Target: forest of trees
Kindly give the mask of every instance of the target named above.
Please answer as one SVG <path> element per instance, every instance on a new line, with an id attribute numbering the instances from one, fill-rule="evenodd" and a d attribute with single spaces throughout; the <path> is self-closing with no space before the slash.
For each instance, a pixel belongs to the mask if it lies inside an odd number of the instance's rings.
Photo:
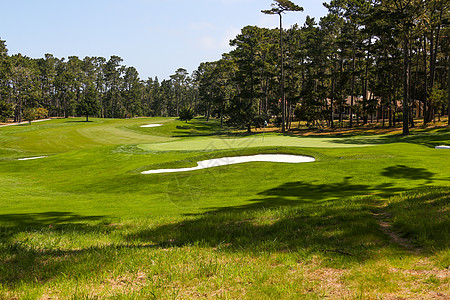
<path id="1" fill-rule="evenodd" d="M 22 121 L 25 109 L 42 108 L 52 117 L 91 116 L 107 118 L 122 118 L 140 116 L 179 116 L 181 111 L 192 110 L 195 115 L 220 118 L 222 124 L 244 128 L 260 127 L 267 121 L 292 130 L 294 121 L 303 121 L 313 127 L 348 127 L 378 121 L 384 126 L 393 126 L 402 122 L 404 135 L 419 117 L 425 124 L 450 113 L 450 78 L 449 2 L 445 0 L 331 0 L 326 6 L 330 12 L 319 20 L 307 17 L 303 26 L 296 25 L 284 30 L 247 26 L 229 43 L 234 49 L 217 61 L 203 63 L 191 74 L 181 67 L 168 79 L 159 82 L 157 77 L 141 80 L 135 67 L 123 66 L 121 57 L 86 57 L 82 59 L 75 56 L 59 59 L 48 53 L 44 58 L 34 59 L 20 55 L 8 55 L 6 41 L 0 41 L 0 117 Z M 289 0 L 277 0 L 274 5 L 295 5 Z"/>

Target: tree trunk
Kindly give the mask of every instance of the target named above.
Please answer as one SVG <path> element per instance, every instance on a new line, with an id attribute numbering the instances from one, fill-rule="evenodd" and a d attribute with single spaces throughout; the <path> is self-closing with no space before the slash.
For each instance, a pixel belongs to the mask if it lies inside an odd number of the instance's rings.
<path id="1" fill-rule="evenodd" d="M 436 65 L 438 50 L 439 39 L 440 29 L 440 25 L 438 25 L 438 26 L 435 39 L 433 35 L 431 36 L 430 45 L 430 54 L 431 52 L 430 61 L 430 92 L 431 92 L 434 86 L 436 69 Z M 442 10 L 441 12 L 441 17 L 442 15 Z M 433 34 L 433 30 L 432 33 L 430 34 Z"/>
<path id="2" fill-rule="evenodd" d="M 335 91 L 335 78 L 336 77 L 332 76 L 331 88 L 330 103 L 330 124 L 331 128 L 334 128 L 334 108 L 333 103 Z M 334 70 L 331 71 L 334 72 Z"/>
<path id="3" fill-rule="evenodd" d="M 19 123 L 22 122 L 22 98 L 23 97 L 19 96 L 19 100 L 18 113 L 18 121 Z"/>
<path id="4" fill-rule="evenodd" d="M 353 126 L 353 113 L 354 97 L 355 81 L 356 61 L 356 46 L 354 41 L 353 45 L 353 49 L 352 68 L 352 74 L 351 93 L 351 97 L 350 112 L 350 116 L 349 127 L 352 128 Z M 356 29 L 355 31 L 355 36 L 356 34 Z"/>
<path id="5" fill-rule="evenodd" d="M 283 48 L 282 31 L 283 33 L 282 24 L 282 15 L 281 13 L 279 14 L 280 18 L 280 44 L 281 64 L 281 86 L 280 84 L 281 94 L 282 114 L 282 133 L 285 133 L 286 113 L 285 93 L 284 86 L 284 67 Z"/>
<path id="6" fill-rule="evenodd" d="M 352 76 L 351 93 L 351 98 L 349 114 L 349 127 L 352 128 L 353 126 L 353 114 L 354 96 L 354 89 L 355 81 L 354 66 L 355 62 L 353 62 L 353 72 Z"/>
<path id="7" fill-rule="evenodd" d="M 404 37 L 403 44 L 403 130 L 402 135 L 409 135 L 409 108 L 410 88 L 410 81 L 409 76 L 410 72 L 409 55 L 409 41 L 407 37 Z"/>
<path id="8" fill-rule="evenodd" d="M 222 99 L 220 113 L 220 125 L 222 129 L 223 127 L 223 117 L 224 105 L 224 101 L 226 100 Z"/>
<path id="9" fill-rule="evenodd" d="M 176 91 L 175 90 L 176 104 L 176 115 L 179 116 L 179 94 L 178 96 Z"/>
<path id="10" fill-rule="evenodd" d="M 448 80 L 448 86 L 447 90 L 448 100 L 448 113 L 447 111 L 448 119 L 448 126 L 450 126 L 450 59 L 448 59 L 448 74 L 447 72 Z"/>
<path id="11" fill-rule="evenodd" d="M 392 127 L 393 126 L 392 119 L 392 108 L 393 107 L 389 106 L 388 113 L 388 117 L 389 127 Z"/>
<path id="12" fill-rule="evenodd" d="M 339 125 L 342 129 L 343 125 L 343 103 L 342 98 L 339 103 L 339 121 L 340 125 Z M 342 77 L 343 73 L 343 59 L 341 55 L 340 66 L 340 74 Z"/>
<path id="13" fill-rule="evenodd" d="M 210 97 L 207 108 L 207 114 L 206 118 L 207 117 L 206 121 L 209 122 L 210 114 L 211 104 L 212 100 L 212 96 L 210 96 Z"/>
<path id="14" fill-rule="evenodd" d="M 396 116 L 397 106 L 397 102 L 393 97 L 392 99 L 392 126 L 395 127 L 396 125 Z"/>
<path id="15" fill-rule="evenodd" d="M 409 124 L 411 128 L 414 128 L 414 117 L 413 113 L 414 109 L 414 99 L 411 99 L 411 77 L 412 79 L 411 73 L 411 69 L 412 61 L 411 63 L 412 51 L 412 47 L 411 42 L 408 48 L 408 77 L 409 83 L 408 81 L 409 92 L 408 103 L 410 104 L 409 109 L 408 118 L 409 116 Z"/>
<path id="16" fill-rule="evenodd" d="M 367 105 L 368 82 L 369 61 L 369 51 L 367 51 L 366 63 L 365 70 L 365 74 L 363 90 L 363 124 L 367 124 L 368 120 Z M 371 38 L 369 38 L 369 44 L 368 46 L 370 49 L 371 45 Z"/>
<path id="17" fill-rule="evenodd" d="M 424 84 L 423 105 L 423 111 L 424 125 L 429 122 L 430 122 L 429 114 L 429 110 L 427 96 L 428 84 L 427 65 L 427 53 L 426 48 L 427 50 L 426 43 L 426 36 L 424 36 L 423 39 L 423 51 L 424 71 Z"/>

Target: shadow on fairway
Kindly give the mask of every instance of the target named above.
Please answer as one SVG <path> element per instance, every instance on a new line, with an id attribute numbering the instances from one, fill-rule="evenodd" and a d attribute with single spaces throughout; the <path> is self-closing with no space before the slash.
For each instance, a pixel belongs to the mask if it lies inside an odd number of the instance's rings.
<path id="1" fill-rule="evenodd" d="M 211 120 L 210 122 L 206 122 L 206 119 L 196 119 L 187 123 L 183 123 L 183 125 L 177 125 L 175 130 L 172 133 L 171 137 L 205 137 L 216 136 L 239 137 L 244 137 L 256 135 L 261 134 L 261 132 L 253 132 L 249 133 L 245 131 L 234 131 L 229 127 L 225 125 L 222 129 L 219 123 L 215 120 Z"/>
<path id="2" fill-rule="evenodd" d="M 338 183 L 320 184 L 301 182 L 290 182 L 259 193 L 260 198 L 249 200 L 248 204 L 230 207 L 214 208 L 202 214 L 194 215 L 194 219 L 174 224 L 165 225 L 152 229 L 145 230 L 126 236 L 127 240 L 155 243 L 159 247 L 181 247 L 195 244 L 219 249 L 223 251 L 240 251 L 254 253 L 289 252 L 298 252 L 307 255 L 323 255 L 336 262 L 362 262 L 377 255 L 380 249 L 389 246 L 389 239 L 381 230 L 373 215 L 377 201 L 404 191 L 404 189 L 390 184 L 380 184 L 375 186 L 351 183 L 351 176 Z"/>
<path id="3" fill-rule="evenodd" d="M 292 182 L 261 192 L 259 198 L 250 200 L 246 205 L 224 208 L 217 208 L 177 223 L 168 223 L 154 227 L 120 229 L 101 216 L 84 216 L 63 212 L 52 212 L 37 214 L 6 214 L 0 216 L 0 245 L 0 284 L 12 287 L 26 283 L 42 283 L 52 280 L 64 279 L 69 273 L 72 279 L 115 268 L 116 263 L 123 264 L 134 255 L 149 255 L 147 251 L 196 245 L 220 252 L 246 252 L 252 255 L 261 255 L 277 252 L 295 253 L 297 259 L 308 260 L 315 256 L 322 258 L 330 266 L 341 267 L 379 257 L 379 252 L 391 246 L 389 239 L 380 229 L 372 213 L 377 209 L 372 206 L 381 196 L 392 195 L 402 190 L 389 184 L 373 186 L 351 183 L 351 178 L 347 177 L 341 183 L 323 184 Z M 407 220 L 414 218 L 415 224 L 427 223 L 426 229 L 436 233 L 434 246 L 445 247 L 450 220 L 440 217 L 443 209 L 449 205 L 449 189 L 428 187 L 417 191 L 423 196 L 417 198 L 412 191 L 411 198 L 392 204 L 392 211 L 400 211 L 406 214 L 402 219 Z M 95 237 L 110 234 L 118 237 L 117 243 L 98 244 Z M 65 246 L 60 241 L 84 239 L 85 246 Z M 407 224 L 403 224 L 402 230 L 413 237 L 418 234 Z M 424 202 L 436 214 L 424 213 Z M 45 237 L 46 245 L 40 245 L 39 236 Z M 401 255 L 418 255 L 405 252 Z"/>
<path id="4" fill-rule="evenodd" d="M 94 121 L 88 120 L 90 121 L 82 120 L 68 120 L 63 123 L 94 123 Z"/>
<path id="5" fill-rule="evenodd" d="M 393 166 L 385 168 L 385 170 L 380 174 L 390 178 L 397 179 L 420 180 L 427 180 L 427 183 L 431 183 L 435 174 L 426 170 L 425 168 L 416 168 L 410 167 L 403 165 L 396 165 L 398 166 Z"/>
<path id="6" fill-rule="evenodd" d="M 426 249 L 441 250 L 450 249 L 450 215 L 449 211 L 450 203 L 450 187 L 445 187 L 437 188 L 429 187 L 405 193 L 403 198 L 399 201 L 394 197 L 388 204 L 386 209 L 392 216 L 392 223 L 404 237 L 414 240 L 422 247 Z"/>
<path id="7" fill-rule="evenodd" d="M 353 135 L 346 135 L 338 137 L 334 140 L 332 142 L 340 144 L 352 144 L 356 145 L 383 144 L 396 143 L 400 142 L 405 143 L 409 143 L 423 145 L 429 147 L 433 147 L 437 145 L 446 144 L 450 144 L 450 130 L 447 128 L 443 128 L 441 129 L 430 129 L 413 132 L 408 136 L 404 136 L 400 134 L 372 135 L 361 136 Z M 333 138 L 333 135 L 327 137 Z"/>
<path id="8" fill-rule="evenodd" d="M 331 183 L 323 183 L 296 181 L 286 183 L 259 193 L 257 198 L 248 200 L 246 204 L 237 206 L 211 208 L 203 214 L 191 215 L 194 219 L 174 224 L 170 224 L 128 235 L 125 239 L 154 243 L 159 247 L 180 247 L 196 244 L 228 251 L 241 251 L 254 253 L 287 252 L 297 252 L 309 254 L 319 254 L 332 257 L 338 260 L 360 262 L 377 255 L 380 249 L 390 246 L 388 236 L 382 232 L 373 213 L 380 213 L 376 204 L 406 191 L 400 184 L 396 185 L 392 179 L 417 181 L 416 188 L 411 190 L 414 199 L 419 197 L 415 193 L 424 194 L 433 198 L 437 190 L 448 193 L 448 189 L 429 187 L 433 182 L 444 180 L 436 177 L 435 174 L 423 168 L 413 168 L 402 165 L 397 165 L 384 168 L 380 175 L 390 178 L 389 182 L 374 185 L 369 182 L 365 184 L 351 182 L 353 177 L 345 177 L 341 182 Z M 448 219 L 436 218 L 438 224 L 434 228 L 443 228 L 443 223 L 448 224 Z M 444 204 L 441 200 L 435 214 L 442 216 Z M 414 211 L 407 211 L 408 216 L 421 213 L 420 206 L 415 206 Z M 407 232 L 407 228 L 402 228 L 402 232 Z M 400 205 L 408 206 L 401 201 Z M 412 237 L 417 233 L 411 232 Z"/>
<path id="9" fill-rule="evenodd" d="M 228 135 L 229 133 L 227 129 L 222 129 L 218 126 L 214 124 L 196 123 L 195 124 L 177 125 L 175 130 L 172 133 L 171 137 L 202 137 Z"/>
<path id="10" fill-rule="evenodd" d="M 23 282 L 39 282 L 46 281 L 56 276 L 61 275 L 61 271 L 73 265 L 79 255 L 85 252 L 92 251 L 92 249 L 70 250 L 60 250 L 58 243 L 62 240 L 69 239 L 74 235 L 80 236 L 92 234 L 105 233 L 114 229 L 102 224 L 98 224 L 99 221 L 106 220 L 103 216 L 83 216 L 68 212 L 44 212 L 46 213 L 16 214 L 4 214 L 0 215 L 0 285 L 4 284 L 8 286 Z M 30 237 L 34 234 L 43 235 L 49 244 L 56 242 L 56 245 L 50 246 L 42 246 L 39 237 Z M 23 236 L 27 237 L 23 241 Z"/>
<path id="11" fill-rule="evenodd" d="M 89 221 L 96 221 L 100 220 L 104 218 L 104 216 L 83 216 L 79 215 L 69 212 L 44 212 L 46 213 L 16 214 L 6 214 L 0 215 L 0 225 L 36 227 L 40 227 L 45 226 L 63 224 L 71 224 Z"/>

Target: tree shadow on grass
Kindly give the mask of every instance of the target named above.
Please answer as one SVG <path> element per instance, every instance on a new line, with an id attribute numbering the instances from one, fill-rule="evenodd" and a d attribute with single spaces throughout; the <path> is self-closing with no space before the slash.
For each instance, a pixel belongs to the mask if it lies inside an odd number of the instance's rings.
<path id="1" fill-rule="evenodd" d="M 323 183 L 298 181 L 288 182 L 261 192 L 245 204 L 227 207 L 211 207 L 201 214 L 188 216 L 184 221 L 122 231 L 109 224 L 106 216 L 84 216 L 66 212 L 52 212 L 32 214 L 0 214 L 0 284 L 8 287 L 33 282 L 43 283 L 70 274 L 74 278 L 92 274 L 99 270 L 110 270 L 118 260 L 126 263 L 126 257 L 144 251 L 196 245 L 216 251 L 248 253 L 252 255 L 279 252 L 292 252 L 307 260 L 316 255 L 336 267 L 378 258 L 380 251 L 390 246 L 389 238 L 382 232 L 372 214 L 374 201 L 403 192 L 403 188 L 387 183 L 372 185 L 352 182 L 352 177 L 346 177 L 341 182 Z M 88 238 L 84 246 L 60 246 L 59 239 L 66 240 Z M 116 242 L 101 245 L 94 239 L 105 234 L 112 234 L 118 238 Z M 418 181 L 429 175 L 424 169 L 421 178 L 411 178 Z M 420 205 L 416 205 L 413 210 L 420 214 Z M 40 235 L 45 237 L 44 246 L 39 241 Z M 385 172 L 394 171 L 386 167 Z"/>
<path id="2" fill-rule="evenodd" d="M 257 198 L 249 200 L 244 205 L 210 208 L 202 214 L 190 215 L 194 219 L 174 224 L 165 225 L 155 228 L 141 231 L 127 236 L 126 240 L 137 240 L 141 242 L 151 242 L 160 247 L 174 246 L 179 247 L 200 243 L 208 247 L 220 247 L 235 251 L 259 252 L 276 251 L 298 251 L 298 249 L 311 253 L 332 253 L 336 255 L 346 253 L 349 258 L 362 261 L 387 244 L 387 236 L 381 231 L 377 222 L 373 216 L 373 205 L 380 199 L 385 199 L 406 191 L 403 187 L 396 185 L 393 181 L 377 184 L 354 182 L 352 177 L 346 177 L 340 182 L 330 183 L 297 181 L 284 183 L 275 188 L 268 189 L 259 193 Z M 404 179 L 417 181 L 416 186 L 420 186 L 422 180 L 426 180 L 427 185 L 436 181 L 435 174 L 423 168 L 413 168 L 401 165 L 385 167 L 380 175 L 393 179 Z"/>
<path id="3" fill-rule="evenodd" d="M 225 251 L 238 251 L 254 253 L 287 252 L 299 252 L 308 254 L 319 254 L 357 262 L 365 261 L 388 243 L 387 237 L 382 233 L 371 214 L 372 194 L 381 197 L 401 192 L 402 188 L 397 188 L 389 184 L 382 184 L 375 186 L 350 183 L 351 178 L 347 178 L 341 183 L 321 184 L 302 182 L 291 182 L 283 184 L 278 187 L 261 192 L 258 198 L 250 200 L 244 205 L 229 207 L 213 208 L 188 220 L 174 224 L 169 224 L 150 229 L 143 230 L 126 236 L 126 240 L 144 243 L 153 243 L 158 247 L 180 247 L 197 244 L 207 247 L 219 248 Z"/>
<path id="4" fill-rule="evenodd" d="M 416 168 L 410 167 L 403 165 L 399 165 L 395 166 L 392 166 L 385 168 L 381 175 L 391 178 L 396 179 L 420 180 L 427 180 L 427 183 L 431 183 L 435 174 L 426 170 L 425 168 Z"/>
<path id="5" fill-rule="evenodd" d="M 409 143 L 423 145 L 429 147 L 433 147 L 437 145 L 446 144 L 450 144 L 450 130 L 446 128 L 440 129 L 430 129 L 428 130 L 414 131 L 409 134 L 411 135 L 405 136 L 398 134 L 373 135 L 359 136 L 349 135 L 341 136 L 331 142 L 341 144 L 368 145 L 377 145 L 393 143 Z M 327 136 L 331 138 L 335 136 L 333 136 Z"/>
<path id="6" fill-rule="evenodd" d="M 345 197 L 352 197 L 350 196 L 377 194 L 382 197 L 385 197 L 393 193 L 400 192 L 402 189 L 394 187 L 392 183 L 385 183 L 374 186 L 350 183 L 351 177 L 345 177 L 342 182 L 332 183 L 327 184 L 300 182 L 302 181 L 285 183 L 276 188 L 267 190 L 259 194 L 261 195 L 286 197 L 293 198 L 298 197 L 299 200 L 308 201 L 325 201 L 341 199 Z"/>
<path id="7" fill-rule="evenodd" d="M 89 120 L 90 121 L 82 120 L 68 120 L 63 123 L 95 123 L 95 121 Z"/>
<path id="8" fill-rule="evenodd" d="M 52 248 L 50 245 L 42 246 L 38 236 L 33 238 L 32 235 L 40 235 L 49 236 L 57 240 L 74 234 L 79 235 L 105 233 L 114 229 L 103 224 L 97 224 L 103 220 L 107 221 L 104 216 L 83 216 L 68 212 L 44 212 L 46 213 L 16 214 L 4 214 L 0 215 L 0 285 L 10 286 L 24 282 L 43 282 L 61 274 L 61 270 L 69 268 L 77 259 L 75 258 L 84 252 L 94 250 L 92 249 L 70 250 L 60 250 L 58 246 Z M 34 245 L 30 243 L 30 239 L 34 241 Z"/>
<path id="9" fill-rule="evenodd" d="M 253 132 L 249 133 L 246 131 L 234 131 L 234 129 L 229 127 L 225 125 L 222 129 L 219 123 L 215 122 L 210 122 L 208 123 L 204 122 L 200 122 L 196 120 L 190 123 L 182 125 L 177 125 L 176 128 L 177 130 L 173 131 L 172 137 L 208 137 L 212 136 L 223 137 L 246 137 L 261 134 L 261 132 Z"/>
<path id="10" fill-rule="evenodd" d="M 124 264 L 134 255 L 145 255 L 145 251 L 181 247 L 198 246 L 221 252 L 243 252 L 256 255 L 278 252 L 292 252 L 300 259 L 310 259 L 314 256 L 319 256 L 331 266 L 342 267 L 352 263 L 361 263 L 368 259 L 376 259 L 383 248 L 389 247 L 389 239 L 380 230 L 371 213 L 373 200 L 367 193 L 388 194 L 392 194 L 401 190 L 390 185 L 378 185 L 374 187 L 351 183 L 348 177 L 343 183 L 329 185 L 300 182 L 294 182 L 281 185 L 277 188 L 264 191 L 259 194 L 260 198 L 250 200 L 248 204 L 224 208 L 216 208 L 180 222 L 131 231 L 127 229 L 123 231 L 123 239 L 118 243 L 99 245 L 97 241 L 90 241 L 91 246 L 60 248 L 58 244 L 34 248 L 27 239 L 38 240 L 39 236 L 33 237 L 32 232 L 45 236 L 48 244 L 62 236 L 67 239 L 79 238 L 86 234 L 93 237 L 116 231 L 115 227 L 105 223 L 94 223 L 105 221 L 103 216 L 84 216 L 63 212 L 54 212 L 38 214 L 0 214 L 0 284 L 6 287 L 15 287 L 22 284 L 41 284 L 53 280 L 64 279 L 68 274 L 75 280 L 96 274 L 99 270 L 105 272 L 114 267 L 115 263 Z M 415 205 L 414 212 L 420 213 L 420 205 Z"/>
<path id="11" fill-rule="evenodd" d="M 373 216 L 375 202 L 405 192 L 405 188 L 397 185 L 393 181 L 377 184 L 354 182 L 352 177 L 346 177 L 340 182 L 330 183 L 297 181 L 284 183 L 275 188 L 268 189 L 259 193 L 257 198 L 249 200 L 244 205 L 210 208 L 202 214 L 190 215 L 193 219 L 142 231 L 128 235 L 125 239 L 153 243 L 159 247 L 179 247 L 196 244 L 235 251 L 262 253 L 274 251 L 302 252 L 344 256 L 348 259 L 359 262 L 377 254 L 379 250 L 389 244 L 389 238 L 381 231 L 376 219 Z M 399 165 L 385 168 L 380 175 L 393 179 L 405 179 L 417 181 L 418 188 L 425 179 L 427 185 L 436 181 L 435 174 L 423 168 L 415 168 Z"/>
<path id="12" fill-rule="evenodd" d="M 105 218 L 104 216 L 83 216 L 79 215 L 69 212 L 43 212 L 45 213 L 15 214 L 4 214 L 0 215 L 0 225 L 8 225 L 34 227 L 39 227 L 52 225 L 65 224 L 71 224 L 89 221 L 97 221 L 101 220 Z"/>
<path id="13" fill-rule="evenodd" d="M 392 225 L 405 237 L 413 240 L 418 243 L 424 248 L 439 250 L 450 249 L 450 214 L 448 210 L 450 206 L 450 187 L 426 187 L 416 191 L 407 192 L 401 200 L 397 202 L 397 198 L 393 198 L 386 207 L 386 211 L 392 215 Z"/>
<path id="14" fill-rule="evenodd" d="M 176 126 L 176 130 L 172 131 L 172 137 L 188 137 L 205 136 L 224 135 L 229 130 L 225 129 L 222 129 L 218 123 L 213 121 L 209 122 L 202 121 L 198 119 L 194 119 L 188 123 L 184 123 Z"/>

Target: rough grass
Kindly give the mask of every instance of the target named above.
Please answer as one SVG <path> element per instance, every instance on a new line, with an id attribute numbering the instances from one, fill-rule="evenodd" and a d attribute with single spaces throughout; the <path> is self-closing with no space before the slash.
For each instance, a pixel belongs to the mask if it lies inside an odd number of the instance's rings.
<path id="1" fill-rule="evenodd" d="M 67 299 L 216 298 L 320 299 L 328 297 L 338 299 L 415 298 L 444 299 L 448 298 L 450 257 L 449 244 L 449 153 L 431 148 L 433 144 L 449 144 L 448 129 L 415 131 L 411 137 L 353 135 L 349 144 L 344 136 L 311 139 L 329 145 L 365 145 L 370 139 L 371 147 L 314 147 L 316 142 L 297 137 L 301 144 L 275 144 L 292 138 L 273 134 L 274 145 L 243 146 L 217 150 L 193 151 L 210 139 L 215 141 L 234 134 L 222 131 L 216 122 L 193 121 L 188 124 L 171 119 L 137 119 L 133 120 L 95 120 L 91 123 L 57 120 L 35 124 L 0 128 L 0 298 L 42 299 L 55 298 Z M 216 157 L 280 152 L 315 156 L 317 162 L 303 164 L 247 163 L 185 173 L 141 175 L 141 171 L 150 169 L 194 166 L 196 161 Z M 18 162 L 17 158 L 50 154 L 48 158 Z M 139 128 L 144 124 L 166 122 L 165 126 L 154 128 Z M 177 151 L 168 151 L 166 144 L 176 144 Z M 153 143 L 152 150 L 138 145 Z M 382 221 L 389 225 L 388 231 L 379 225 Z"/>

